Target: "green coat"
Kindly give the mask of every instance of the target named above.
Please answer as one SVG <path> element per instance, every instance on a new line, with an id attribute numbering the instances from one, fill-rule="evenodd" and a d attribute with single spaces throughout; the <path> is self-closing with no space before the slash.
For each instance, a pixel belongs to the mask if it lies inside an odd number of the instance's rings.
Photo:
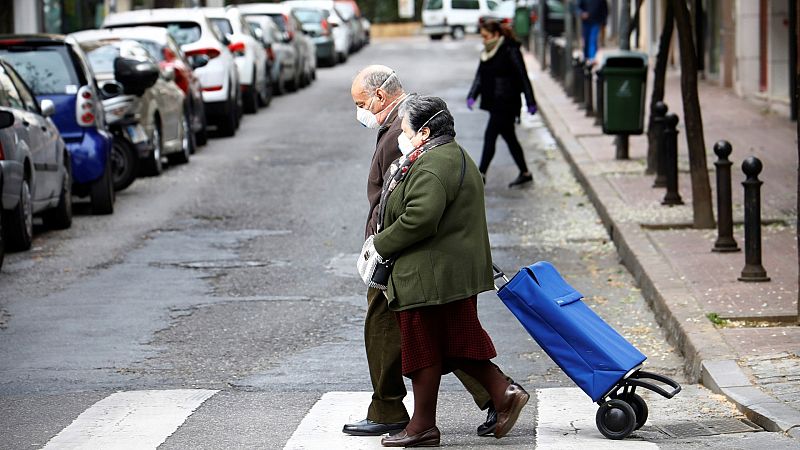
<path id="1" fill-rule="evenodd" d="M 466 298 L 481 292 L 493 289 L 493 276 L 484 201 L 483 181 L 475 164 L 466 152 L 462 153 L 455 141 L 430 149 L 415 162 L 406 178 L 396 187 L 387 200 L 384 218 L 384 228 L 373 240 L 379 255 L 397 257 L 387 288 L 387 296 L 391 310 L 399 311 L 424 306 L 438 305 Z M 463 182 L 459 189 L 462 167 L 466 167 Z"/>

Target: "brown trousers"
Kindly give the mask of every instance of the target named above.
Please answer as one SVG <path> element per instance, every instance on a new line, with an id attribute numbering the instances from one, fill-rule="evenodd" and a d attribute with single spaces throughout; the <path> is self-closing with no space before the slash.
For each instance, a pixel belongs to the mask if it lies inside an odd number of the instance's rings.
<path id="1" fill-rule="evenodd" d="M 372 401 L 368 410 L 367 419 L 380 423 L 397 423 L 409 421 L 409 415 L 402 401 L 407 393 L 401 370 L 401 357 L 400 332 L 394 312 L 388 308 L 388 302 L 383 292 L 377 289 L 370 288 L 367 293 L 368 307 L 365 322 L 365 344 L 368 363 L 373 389 Z M 454 374 L 472 396 L 477 406 L 482 410 L 486 409 L 492 401 L 489 393 L 473 378 L 457 369 Z"/>

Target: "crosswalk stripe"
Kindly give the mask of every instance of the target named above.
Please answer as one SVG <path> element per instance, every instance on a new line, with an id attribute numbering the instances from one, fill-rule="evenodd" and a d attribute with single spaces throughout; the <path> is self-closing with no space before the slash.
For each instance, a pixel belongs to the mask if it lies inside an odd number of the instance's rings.
<path id="1" fill-rule="evenodd" d="M 285 450 L 313 450 L 346 449 L 351 450 L 374 449 L 383 449 L 380 443 L 381 437 L 364 437 L 350 436 L 342 433 L 342 425 L 364 419 L 365 408 L 371 401 L 372 392 L 327 392 L 320 398 L 301 422 L 284 447 Z M 413 414 L 413 397 L 411 392 L 403 399 L 409 414 Z"/>
<path id="2" fill-rule="evenodd" d="M 70 424 L 48 442 L 43 449 L 155 449 L 162 443 L 204 402 L 219 391 L 212 390 L 182 389 L 184 390 L 152 390 L 117 392 L 99 401 L 81 414 Z"/>
<path id="3" fill-rule="evenodd" d="M 590 449 L 594 450 L 605 449 L 657 449 L 658 445 L 644 441 L 628 440 L 614 441 L 606 439 L 596 428 L 595 417 L 597 406 L 579 388 L 551 388 L 536 391 L 538 405 L 537 410 L 536 447 L 540 449 L 579 450 Z"/>

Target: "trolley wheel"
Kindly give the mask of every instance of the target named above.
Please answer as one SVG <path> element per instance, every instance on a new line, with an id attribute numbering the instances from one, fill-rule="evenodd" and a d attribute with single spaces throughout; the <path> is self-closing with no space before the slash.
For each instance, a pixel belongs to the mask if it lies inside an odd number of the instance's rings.
<path id="1" fill-rule="evenodd" d="M 633 432 L 637 424 L 636 415 L 632 406 L 620 399 L 612 399 L 600 406 L 596 414 L 596 425 L 598 429 L 606 438 L 614 440 L 620 440 L 625 438 Z"/>
<path id="2" fill-rule="evenodd" d="M 648 407 L 644 399 L 636 393 L 630 393 L 630 394 L 622 396 L 621 399 L 628 403 L 634 410 L 636 417 L 636 425 L 635 430 L 640 429 L 647 421 L 649 412 Z"/>

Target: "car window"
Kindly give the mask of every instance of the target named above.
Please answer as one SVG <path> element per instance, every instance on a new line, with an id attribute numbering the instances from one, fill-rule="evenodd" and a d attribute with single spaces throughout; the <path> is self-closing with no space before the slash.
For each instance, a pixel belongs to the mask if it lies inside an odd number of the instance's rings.
<path id="1" fill-rule="evenodd" d="M 511 4 L 512 6 L 512 12 L 515 4 L 515 0 L 509 0 L 502 2 L 498 4 L 498 3 L 492 0 L 488 0 L 487 3 L 488 9 L 492 11 L 496 10 L 501 5 L 507 4 Z"/>
<path id="2" fill-rule="evenodd" d="M 476 10 L 480 9 L 479 0 L 452 0 L 452 9 L 469 9 Z"/>
<path id="3" fill-rule="evenodd" d="M 295 9 L 293 12 L 296 18 L 302 23 L 311 23 L 318 24 L 322 21 L 323 17 L 322 11 L 313 9 Z"/>
<path id="4" fill-rule="evenodd" d="M 241 28 L 243 33 L 249 35 L 254 38 L 258 40 L 258 38 L 252 28 L 242 15 L 239 18 L 240 24 L 240 28 Z"/>
<path id="5" fill-rule="evenodd" d="M 283 32 L 287 31 L 287 24 L 283 15 L 281 14 L 269 14 L 269 15 L 277 26 L 280 31 Z"/>
<path id="6" fill-rule="evenodd" d="M 28 89 L 25 84 L 13 70 L 6 71 L 6 73 L 12 80 L 16 88 L 16 90 L 25 106 L 28 111 L 38 113 L 39 111 L 39 107 L 36 100 Z"/>
<path id="7" fill-rule="evenodd" d="M 229 36 L 233 35 L 233 31 L 232 26 L 229 20 L 225 18 L 210 18 L 211 22 L 222 35 Z"/>
<path id="8" fill-rule="evenodd" d="M 164 57 L 163 46 L 159 43 L 155 41 L 144 39 L 134 39 L 140 45 L 147 51 L 148 55 L 154 59 L 158 62 L 164 61 Z M 175 55 L 178 56 L 178 54 Z"/>
<path id="9" fill-rule="evenodd" d="M 437 10 L 442 9 L 443 4 L 443 0 L 428 0 L 425 9 L 430 10 Z"/>
<path id="10" fill-rule="evenodd" d="M 80 83 L 74 66 L 65 45 L 53 46 L 23 47 L 16 48 L 12 47 L 0 49 L 0 56 L 10 63 L 31 89 L 35 95 L 76 94 Z"/>
<path id="11" fill-rule="evenodd" d="M 97 45 L 99 43 L 81 43 L 81 45 L 88 58 L 94 72 L 99 74 L 104 73 L 114 73 L 114 60 L 120 56 L 120 49 L 115 45 L 109 43 L 105 44 Z"/>
<path id="12" fill-rule="evenodd" d="M 513 16 L 516 8 L 515 1 L 513 0 L 509 0 L 503 2 L 491 9 L 495 10 L 504 17 L 509 17 Z"/>
<path id="13" fill-rule="evenodd" d="M 18 109 L 25 109 L 25 106 L 11 79 L 8 74 L 2 66 L 0 66 L 0 87 L 4 92 L 9 106 Z"/>
<path id="14" fill-rule="evenodd" d="M 200 25 L 194 22 L 164 22 L 160 23 L 156 23 L 138 24 L 145 26 L 155 26 L 165 28 L 176 41 L 180 45 L 186 45 L 197 41 L 201 38 L 202 32 Z"/>

